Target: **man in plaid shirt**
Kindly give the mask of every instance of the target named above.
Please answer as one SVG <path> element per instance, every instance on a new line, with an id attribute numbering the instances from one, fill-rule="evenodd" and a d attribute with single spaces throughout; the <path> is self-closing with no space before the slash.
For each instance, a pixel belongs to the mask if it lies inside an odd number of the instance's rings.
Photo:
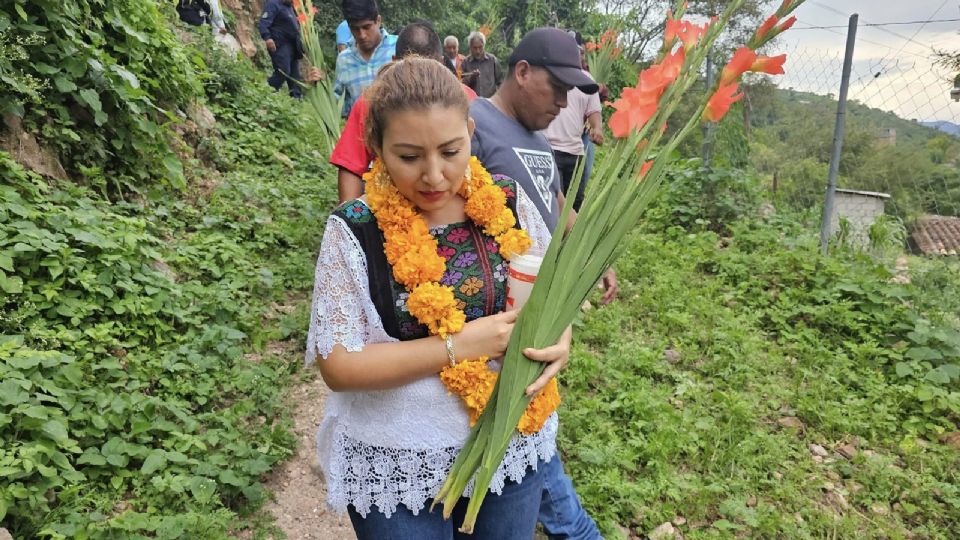
<path id="1" fill-rule="evenodd" d="M 343 15 L 354 38 L 354 43 L 339 54 L 337 58 L 334 91 L 338 96 L 344 96 L 344 105 L 342 114 L 345 118 L 364 89 L 372 83 L 381 67 L 391 61 L 394 55 L 397 37 L 388 33 L 381 28 L 381 17 L 375 0 L 344 0 L 342 6 Z"/>

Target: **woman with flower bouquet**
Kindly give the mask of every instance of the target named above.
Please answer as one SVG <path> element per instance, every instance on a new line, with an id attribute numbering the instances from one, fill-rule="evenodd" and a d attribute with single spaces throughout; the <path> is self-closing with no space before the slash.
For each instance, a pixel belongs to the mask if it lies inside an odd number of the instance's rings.
<path id="1" fill-rule="evenodd" d="M 493 178 L 469 152 L 473 123 L 468 116 L 468 101 L 456 77 L 437 61 L 411 57 L 389 64 L 363 96 L 370 106 L 366 122 L 366 143 L 378 156 L 366 178 L 366 196 L 340 206 L 328 220 L 318 260 L 307 357 L 318 362 L 323 379 L 332 390 L 318 434 L 318 452 L 327 483 L 329 506 L 348 513 L 359 539 L 449 539 L 462 536 L 454 528 L 466 511 L 466 497 L 452 511 L 461 517 L 452 521 L 429 509 L 475 419 L 481 415 L 497 378 L 493 359 L 504 355 L 517 312 L 504 312 L 508 260 L 526 252 L 543 252 L 551 235 L 533 202 L 518 184 L 506 177 Z M 541 498 L 543 462 L 554 456 L 559 398 L 555 378 L 530 388 L 535 393 L 490 483 L 487 502 L 476 521 L 473 538 L 529 540 L 533 534 Z M 570 334 L 564 331 L 555 345 L 522 351 L 529 359 L 565 364 L 569 356 Z"/>

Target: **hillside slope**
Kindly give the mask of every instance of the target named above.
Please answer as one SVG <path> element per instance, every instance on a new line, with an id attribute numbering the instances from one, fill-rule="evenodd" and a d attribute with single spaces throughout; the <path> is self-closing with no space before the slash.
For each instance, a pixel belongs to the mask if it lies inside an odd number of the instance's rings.
<path id="1" fill-rule="evenodd" d="M 168 3 L 81 0 L 55 4 L 43 1 L 0 8 L 0 28 L 7 43 L 46 43 L 45 47 L 25 47 L 15 59 L 0 59 L 3 71 L 35 86 L 0 86 L 5 113 L 22 119 L 23 132 L 6 132 L 6 140 L 36 139 L 38 149 L 57 159 L 61 172 L 43 177 L 0 152 L 0 394 L 0 524 L 18 538 L 224 538 L 254 524 L 244 518 L 266 499 L 260 480 L 296 446 L 283 400 L 285 382 L 296 365 L 297 347 L 266 347 L 280 339 L 301 343 L 305 326 L 304 298 L 312 283 L 312 267 L 325 218 L 335 198 L 334 179 L 311 143 L 316 134 L 296 103 L 266 87 L 262 71 L 221 54 L 207 34 L 180 28 Z"/>

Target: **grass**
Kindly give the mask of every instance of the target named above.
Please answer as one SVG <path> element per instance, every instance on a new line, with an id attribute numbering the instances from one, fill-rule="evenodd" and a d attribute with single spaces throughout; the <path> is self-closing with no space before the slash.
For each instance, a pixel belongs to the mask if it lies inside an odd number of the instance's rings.
<path id="1" fill-rule="evenodd" d="M 623 288 L 620 302 L 587 313 L 579 329 L 572 363 L 561 376 L 564 386 L 559 447 L 585 505 L 608 537 L 647 534 L 662 523 L 675 520 L 686 539 L 745 537 L 770 538 L 956 538 L 960 533 L 960 465 L 957 449 L 906 430 L 909 405 L 901 386 L 884 366 L 890 347 L 854 335 L 860 306 L 839 300 L 818 304 L 808 299 L 853 276 L 872 281 L 876 264 L 858 258 L 818 261 L 812 239 L 790 247 L 775 226 L 737 228 L 730 240 L 711 233 L 686 234 L 676 230 L 638 236 L 628 254 L 617 263 Z M 851 460 L 836 451 L 849 443 L 857 449 Z M 806 320 L 781 317 L 803 310 Z M 827 451 L 815 458 L 813 443 Z"/>

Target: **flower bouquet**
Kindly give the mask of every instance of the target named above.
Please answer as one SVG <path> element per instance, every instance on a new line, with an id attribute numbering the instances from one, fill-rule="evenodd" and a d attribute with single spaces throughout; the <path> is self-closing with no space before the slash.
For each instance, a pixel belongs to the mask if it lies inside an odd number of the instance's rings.
<path id="1" fill-rule="evenodd" d="M 776 12 L 759 27 L 745 46 L 737 50 L 707 97 L 674 135 L 665 138 L 666 124 L 677 108 L 681 97 L 700 81 L 700 68 L 717 38 L 745 1 L 733 0 L 721 15 L 702 25 L 682 19 L 687 5 L 681 0 L 667 14 L 664 43 L 654 64 L 640 73 L 636 87 L 627 87 L 612 105 L 616 110 L 608 121 L 616 141 L 595 169 L 575 225 L 565 235 L 564 226 L 571 211 L 571 197 L 567 200 L 528 301 L 518 317 L 497 382 L 487 404 L 470 433 L 434 503 L 442 502 L 445 518 L 449 516 L 471 479 L 476 481 L 461 530 L 470 534 L 487 490 L 532 396 L 525 395 L 525 388 L 540 375 L 545 365 L 526 359 L 521 352 L 525 347 L 543 348 L 556 343 L 604 272 L 626 248 L 623 239 L 632 231 L 661 184 L 672 152 L 703 121 L 718 122 L 743 94 L 736 94 L 740 78 L 746 71 L 781 73 L 786 56 L 770 57 L 757 55 L 756 51 L 794 23 L 795 17 L 788 17 L 804 0 L 785 0 Z M 574 174 L 572 193 L 577 190 L 581 175 Z"/>
<path id="2" fill-rule="evenodd" d="M 305 56 L 310 66 L 317 68 L 325 75 L 314 84 L 304 86 L 304 101 L 311 114 L 317 121 L 320 126 L 323 137 L 323 150 L 326 156 L 330 154 L 340 135 L 340 120 L 343 101 L 334 94 L 333 90 L 334 82 L 326 73 L 325 61 L 314 21 L 317 10 L 310 0 L 294 0 L 293 2 L 300 28 L 301 36 L 305 51 Z"/>

